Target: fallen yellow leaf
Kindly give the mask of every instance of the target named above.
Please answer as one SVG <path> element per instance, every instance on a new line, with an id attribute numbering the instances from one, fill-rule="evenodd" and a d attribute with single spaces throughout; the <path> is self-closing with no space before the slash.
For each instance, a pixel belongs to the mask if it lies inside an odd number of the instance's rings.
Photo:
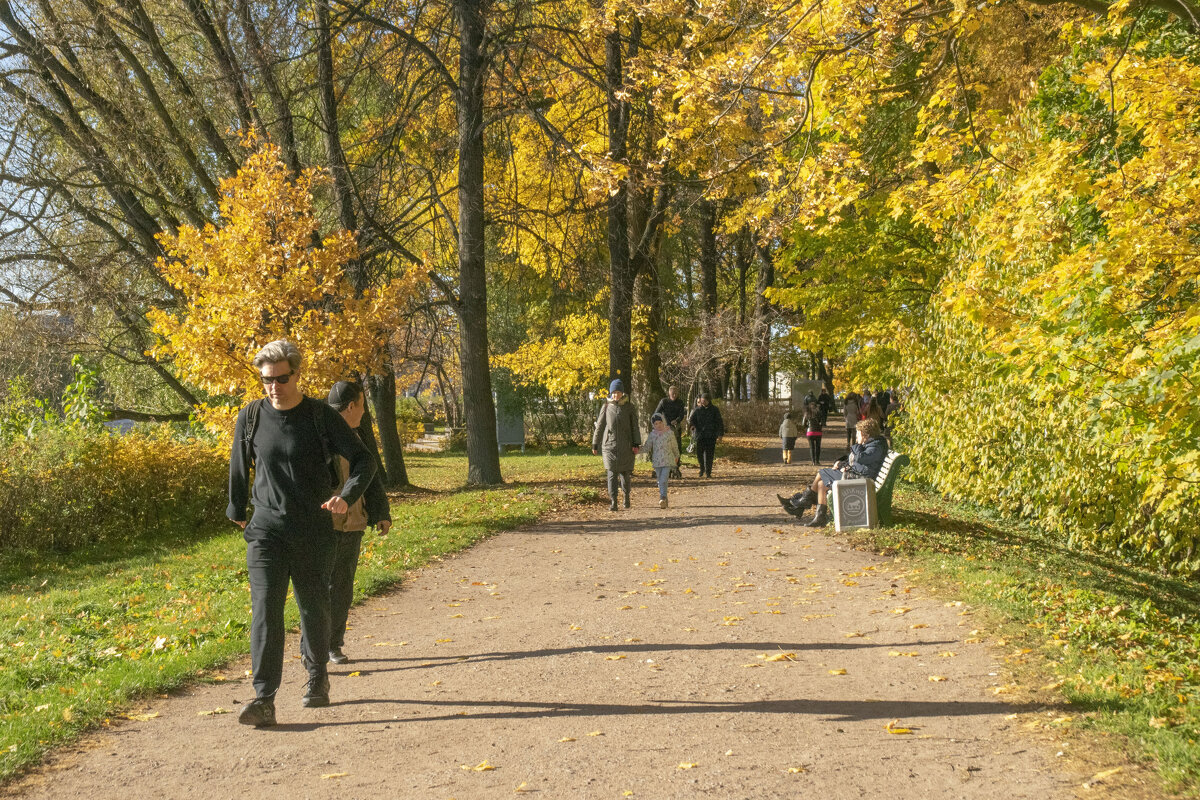
<path id="1" fill-rule="evenodd" d="M 806 768 L 800 766 L 795 767 L 789 767 L 787 772 L 791 774 L 798 774 L 806 772 Z"/>
<path id="2" fill-rule="evenodd" d="M 945 658 L 949 658 L 956 657 L 958 653 L 951 651 L 946 651 L 939 653 L 939 657 Z"/>
<path id="3" fill-rule="evenodd" d="M 207 711 L 201 711 L 196 715 L 203 716 L 209 716 L 225 714 L 230 713 L 230 710 L 220 707 Z"/>
<path id="4" fill-rule="evenodd" d="M 828 671 L 828 674 L 833 676 L 844 675 L 848 674 L 846 669 L 832 669 Z"/>
<path id="5" fill-rule="evenodd" d="M 147 721 L 151 719 L 157 718 L 161 715 L 157 712 L 150 713 L 130 714 L 121 715 L 126 719 L 133 721 Z"/>
<path id="6" fill-rule="evenodd" d="M 439 639 L 435 640 L 435 643 L 449 643 L 454 641 L 453 639 L 449 638 L 442 638 L 444 639 Z"/>
<path id="7" fill-rule="evenodd" d="M 938 675 L 932 675 L 927 678 L 931 682 L 943 682 L 947 680 L 946 677 Z"/>
<path id="8" fill-rule="evenodd" d="M 682 762 L 676 768 L 682 770 L 696 768 L 700 764 L 693 762 Z"/>
<path id="9" fill-rule="evenodd" d="M 451 620 L 452 619 L 456 619 L 463 618 L 464 614 L 458 613 L 456 614 L 450 615 Z"/>
<path id="10" fill-rule="evenodd" d="M 350 774 L 347 772 L 339 772 L 337 773 L 330 773 L 324 774 L 320 776 L 322 780 L 336 779 L 348 776 Z"/>
<path id="11" fill-rule="evenodd" d="M 1123 768 L 1121 767 L 1117 767 L 1106 770 L 1096 773 L 1089 781 L 1084 784 L 1085 787 L 1103 780 L 1121 772 Z"/>
<path id="12" fill-rule="evenodd" d="M 885 729 L 888 733 L 901 735 L 914 733 L 912 728 L 898 726 L 899 721 L 898 719 L 894 719 L 885 726 Z"/>
<path id="13" fill-rule="evenodd" d="M 779 653 L 769 656 L 762 656 L 766 662 L 793 661 L 796 657 L 796 653 Z"/>
<path id="14" fill-rule="evenodd" d="M 473 767 L 469 765 L 460 765 L 461 769 L 469 771 L 489 771 L 494 770 L 497 768 L 490 764 L 486 758 L 483 762 Z"/>
<path id="15" fill-rule="evenodd" d="M 558 740 L 559 743 L 566 743 L 578 741 L 574 738 L 570 737 L 564 737 Z"/>
<path id="16" fill-rule="evenodd" d="M 905 614 L 912 610 L 911 608 L 907 607 L 898 607 L 891 610 L 891 613 L 900 615 Z"/>
<path id="17" fill-rule="evenodd" d="M 587 733 L 587 736 L 594 737 L 602 736 L 605 734 L 601 731 L 595 731 Z"/>
<path id="18" fill-rule="evenodd" d="M 529 790 L 527 782 L 522 782 L 514 789 L 514 793 L 524 793 L 533 790 Z"/>
<path id="19" fill-rule="evenodd" d="M 861 632 L 855 631 L 853 632 L 849 632 L 844 635 L 845 638 L 860 638 L 865 636 L 865 634 Z"/>
<path id="20" fill-rule="evenodd" d="M 910 629 L 923 629 L 928 628 L 928 625 L 924 623 L 918 623 L 916 624 L 910 625 Z"/>
<path id="21" fill-rule="evenodd" d="M 623 654 L 619 655 L 611 655 L 606 657 L 606 660 L 620 660 L 628 658 Z"/>
<path id="22" fill-rule="evenodd" d="M 914 657 L 918 656 L 918 653 L 914 651 L 908 652 L 893 651 L 889 651 L 889 657 Z"/>
<path id="23" fill-rule="evenodd" d="M 361 672 L 357 671 L 355 671 L 348 674 L 348 677 L 359 677 L 361 676 Z"/>

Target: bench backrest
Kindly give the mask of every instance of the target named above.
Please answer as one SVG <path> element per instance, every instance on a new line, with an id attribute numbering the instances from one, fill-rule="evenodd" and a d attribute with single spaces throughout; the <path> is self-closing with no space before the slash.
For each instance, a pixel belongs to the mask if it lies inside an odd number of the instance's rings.
<path id="1" fill-rule="evenodd" d="M 877 490 L 882 489 L 886 482 L 892 467 L 899 459 L 903 459 L 901 465 L 907 461 L 907 457 L 900 453 L 895 451 L 890 451 L 887 455 L 875 480 L 875 485 Z"/>

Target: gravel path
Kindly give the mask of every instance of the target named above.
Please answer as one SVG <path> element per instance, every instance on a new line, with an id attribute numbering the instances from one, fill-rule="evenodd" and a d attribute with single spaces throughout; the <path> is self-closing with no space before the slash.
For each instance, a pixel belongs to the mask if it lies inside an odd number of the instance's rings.
<path id="1" fill-rule="evenodd" d="M 1052 798 L 1073 796 L 1080 782 L 1045 739 L 1030 738 L 1013 714 L 1046 713 L 1044 708 L 1015 705 L 991 690 L 1005 682 L 1000 654 L 980 641 L 964 608 L 910 587 L 886 560 L 847 547 L 844 537 L 800 528 L 779 510 L 773 494 L 811 474 L 811 467 L 718 463 L 711 481 L 690 476 L 673 489 L 672 508 L 660 511 L 651 481 L 639 476 L 632 510 L 610 513 L 605 503 L 519 532 L 506 533 L 411 576 L 401 589 L 354 609 L 346 649 L 354 663 L 332 669 L 332 707 L 310 710 L 300 707 L 303 674 L 298 658 L 289 663 L 277 702 L 279 726 L 256 731 L 238 725 L 233 713 L 252 696 L 243 663 L 230 666 L 226 683 L 197 686 L 144 708 L 152 718 L 101 732 L 9 787 L 5 793 L 25 798 L 181 798 L 310 797 L 499 798 L 527 792 L 549 798 L 861 798 Z"/>

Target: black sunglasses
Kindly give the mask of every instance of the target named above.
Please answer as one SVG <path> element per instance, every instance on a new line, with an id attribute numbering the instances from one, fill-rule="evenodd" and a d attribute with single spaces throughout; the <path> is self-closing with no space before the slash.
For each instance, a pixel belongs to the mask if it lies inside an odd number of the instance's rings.
<path id="1" fill-rule="evenodd" d="M 295 370 L 276 376 L 259 375 L 263 385 L 269 385 L 272 383 L 276 383 L 283 385 L 289 383 L 291 376 L 295 374 Z"/>

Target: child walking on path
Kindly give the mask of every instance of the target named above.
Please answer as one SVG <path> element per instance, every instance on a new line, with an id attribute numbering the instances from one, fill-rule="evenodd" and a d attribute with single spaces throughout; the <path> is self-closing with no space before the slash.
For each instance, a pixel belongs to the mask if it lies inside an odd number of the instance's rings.
<path id="1" fill-rule="evenodd" d="M 660 494 L 660 508 L 668 508 L 668 483 L 671 472 L 675 467 L 679 458 L 679 451 L 674 434 L 662 414 L 656 413 L 652 417 L 652 429 L 647 437 L 644 449 L 647 456 L 651 461 L 656 477 Z"/>
<path id="2" fill-rule="evenodd" d="M 779 429 L 779 434 L 781 439 L 782 455 L 782 459 L 785 464 L 792 464 L 792 454 L 798 435 L 798 428 L 793 418 L 793 412 L 789 410 L 785 415 Z"/>
<path id="3" fill-rule="evenodd" d="M 805 408 L 804 423 L 806 427 L 806 433 L 813 465 L 820 465 L 821 445 L 825 415 L 821 405 L 815 401 L 807 403 Z"/>

